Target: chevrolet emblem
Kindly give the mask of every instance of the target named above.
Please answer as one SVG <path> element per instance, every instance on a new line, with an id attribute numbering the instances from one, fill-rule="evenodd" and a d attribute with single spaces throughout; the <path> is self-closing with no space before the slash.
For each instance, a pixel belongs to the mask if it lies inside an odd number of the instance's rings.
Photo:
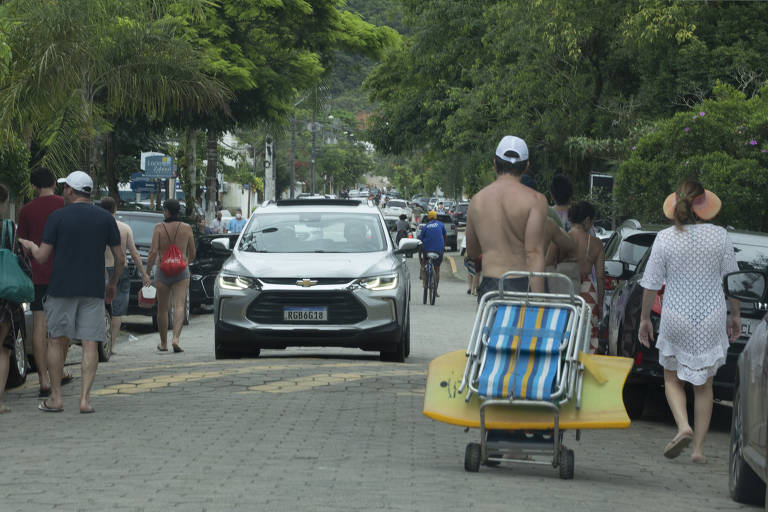
<path id="1" fill-rule="evenodd" d="M 307 278 L 295 281 L 297 286 L 306 287 L 310 287 L 314 286 L 318 284 L 318 281 Z"/>

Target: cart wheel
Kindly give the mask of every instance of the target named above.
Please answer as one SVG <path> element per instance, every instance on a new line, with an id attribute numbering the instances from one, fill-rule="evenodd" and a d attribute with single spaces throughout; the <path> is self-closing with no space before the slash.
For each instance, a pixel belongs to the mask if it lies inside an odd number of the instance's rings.
<path id="1" fill-rule="evenodd" d="M 465 456 L 465 470 L 469 472 L 477 472 L 479 471 L 481 455 L 481 445 L 478 443 L 470 443 L 466 445 Z"/>
<path id="2" fill-rule="evenodd" d="M 559 458 L 559 478 L 567 480 L 573 479 L 574 475 L 574 453 L 572 449 L 563 448 L 560 453 Z"/>

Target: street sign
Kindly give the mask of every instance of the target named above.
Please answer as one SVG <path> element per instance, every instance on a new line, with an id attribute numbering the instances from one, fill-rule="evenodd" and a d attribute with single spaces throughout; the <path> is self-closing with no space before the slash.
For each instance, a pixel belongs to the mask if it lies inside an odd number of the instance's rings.
<path id="1" fill-rule="evenodd" d="M 244 190 L 248 190 L 250 189 L 250 185 L 249 183 L 245 183 L 244 185 L 243 183 L 243 188 Z"/>
<path id="2" fill-rule="evenodd" d="M 172 178 L 174 174 L 174 164 L 172 156 L 148 156 L 145 160 L 145 176 L 152 178 Z"/>
<path id="3" fill-rule="evenodd" d="M 131 175 L 130 186 L 131 190 L 135 192 L 140 193 L 150 192 L 154 190 L 155 186 L 151 178 L 146 177 L 145 173 L 135 173 Z"/>

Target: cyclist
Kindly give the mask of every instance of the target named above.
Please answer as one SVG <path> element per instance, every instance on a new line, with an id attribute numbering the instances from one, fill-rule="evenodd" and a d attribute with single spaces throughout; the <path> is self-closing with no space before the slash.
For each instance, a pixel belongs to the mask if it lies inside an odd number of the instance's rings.
<path id="1" fill-rule="evenodd" d="M 399 243 L 402 238 L 407 238 L 410 227 L 409 223 L 407 221 L 407 217 L 405 214 L 401 214 L 395 224 L 396 238 L 396 246 L 399 246 Z"/>
<path id="2" fill-rule="evenodd" d="M 437 220 L 437 214 L 434 210 L 430 210 L 427 215 L 428 221 L 424 226 L 419 234 L 419 238 L 422 242 L 418 249 L 421 268 L 423 274 L 426 261 L 426 255 L 429 253 L 436 253 L 440 255 L 435 262 L 434 266 L 436 274 L 436 284 L 439 284 L 440 272 L 440 266 L 442 262 L 444 249 L 447 241 L 447 235 L 445 227 L 443 223 Z"/>

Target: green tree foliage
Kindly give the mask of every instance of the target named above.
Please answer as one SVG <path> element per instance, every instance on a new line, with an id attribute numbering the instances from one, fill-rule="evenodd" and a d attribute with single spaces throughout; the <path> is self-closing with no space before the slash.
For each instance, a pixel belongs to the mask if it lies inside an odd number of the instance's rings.
<path id="1" fill-rule="evenodd" d="M 462 157 L 461 178 L 470 190 L 487 181 L 494 147 L 503 134 L 520 134 L 530 145 L 532 166 L 542 184 L 555 172 L 567 172 L 582 191 L 587 188 L 589 172 L 612 170 L 627 156 L 628 140 L 654 120 L 686 109 L 710 96 L 718 79 L 752 95 L 764 80 L 761 56 L 768 52 L 768 4 L 735 2 L 669 2 L 661 0 L 550 0 L 469 2 L 404 0 L 404 23 L 411 31 L 401 47 L 390 52 L 365 82 L 378 109 L 370 135 L 378 150 L 401 154 L 422 150 L 435 167 L 449 168 Z"/>
<path id="2" fill-rule="evenodd" d="M 768 230 L 768 85 L 751 98 L 732 87 L 721 85 L 715 89 L 715 98 L 705 101 L 691 110 L 678 113 L 655 124 L 651 131 L 639 139 L 630 156 L 621 166 L 617 177 L 616 192 L 621 214 L 638 218 L 642 221 L 658 222 L 663 220 L 661 206 L 666 196 L 688 177 L 696 177 L 723 200 L 723 207 L 718 221 L 737 227 L 755 230 Z"/>

